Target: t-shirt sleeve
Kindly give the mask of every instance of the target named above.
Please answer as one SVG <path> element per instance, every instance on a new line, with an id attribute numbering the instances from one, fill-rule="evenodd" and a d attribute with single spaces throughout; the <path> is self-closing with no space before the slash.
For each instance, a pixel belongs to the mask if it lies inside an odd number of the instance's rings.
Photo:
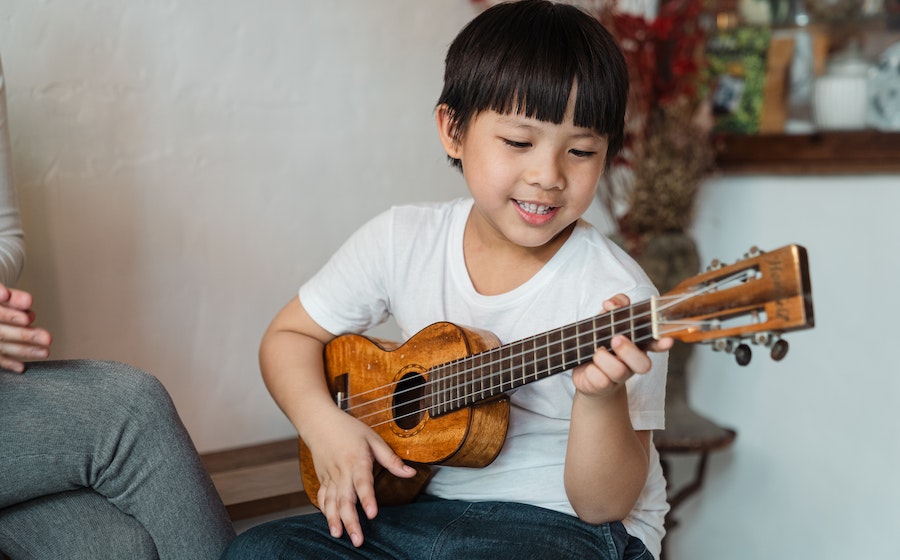
<path id="1" fill-rule="evenodd" d="M 392 228 L 391 210 L 368 221 L 348 239 L 318 272 L 299 288 L 300 301 L 313 320 L 330 333 L 337 335 L 353 332 L 360 333 L 386 321 L 390 311 L 388 289 Z"/>

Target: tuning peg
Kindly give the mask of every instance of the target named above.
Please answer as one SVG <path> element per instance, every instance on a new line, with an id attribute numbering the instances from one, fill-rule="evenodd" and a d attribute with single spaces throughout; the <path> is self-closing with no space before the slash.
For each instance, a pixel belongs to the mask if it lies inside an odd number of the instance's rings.
<path id="1" fill-rule="evenodd" d="M 783 359 L 786 355 L 788 351 L 789 347 L 788 342 L 782 339 L 779 339 L 773 343 L 770 353 L 771 358 L 775 361 L 779 361 Z"/>
<path id="2" fill-rule="evenodd" d="M 717 339 L 712 343 L 712 347 L 714 351 L 723 351 L 727 353 L 732 353 L 734 349 L 734 340 L 729 338 L 730 339 Z"/>
<path id="3" fill-rule="evenodd" d="M 718 259 L 716 258 L 711 261 L 706 270 L 709 271 L 717 270 L 723 267 L 724 266 L 722 262 Z"/>
<path id="4" fill-rule="evenodd" d="M 746 366 L 751 360 L 752 356 L 752 352 L 748 344 L 742 343 L 735 348 L 734 352 L 735 358 L 737 363 L 742 366 Z"/>
<path id="5" fill-rule="evenodd" d="M 750 247 L 748 253 L 745 253 L 744 258 L 747 259 L 761 255 L 763 253 L 756 245 Z"/>
<path id="6" fill-rule="evenodd" d="M 773 334 L 766 332 L 759 332 L 754 334 L 751 340 L 753 344 L 760 345 L 767 347 L 773 344 Z"/>

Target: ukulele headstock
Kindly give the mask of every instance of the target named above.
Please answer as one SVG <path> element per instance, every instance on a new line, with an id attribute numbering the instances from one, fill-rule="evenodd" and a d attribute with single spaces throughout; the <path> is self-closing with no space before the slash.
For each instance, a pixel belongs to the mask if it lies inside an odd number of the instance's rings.
<path id="1" fill-rule="evenodd" d="M 706 272 L 685 280 L 669 292 L 654 300 L 654 338 L 669 336 L 687 343 L 703 342 L 712 344 L 714 349 L 734 353 L 739 364 L 744 365 L 749 362 L 751 353 L 748 342 L 769 348 L 772 359 L 781 360 L 787 352 L 788 344 L 780 335 L 785 332 L 814 327 L 814 319 L 807 252 L 801 245 L 789 245 L 770 252 L 763 252 L 753 247 L 743 260 L 730 265 L 723 265 L 715 260 Z"/>

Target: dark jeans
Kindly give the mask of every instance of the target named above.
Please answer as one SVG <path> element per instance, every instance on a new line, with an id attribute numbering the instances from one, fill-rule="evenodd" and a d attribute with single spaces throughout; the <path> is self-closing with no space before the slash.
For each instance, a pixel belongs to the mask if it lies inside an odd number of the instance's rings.
<path id="1" fill-rule="evenodd" d="M 330 536 L 324 516 L 319 513 L 277 520 L 252 528 L 238 537 L 227 549 L 222 560 L 303 559 L 413 559 L 417 560 L 542 559 L 652 560 L 652 556 L 640 540 L 627 534 L 623 525 L 618 522 L 594 526 L 569 515 L 533 506 L 515 503 L 489 502 L 474 503 L 423 497 L 413 504 L 396 507 L 381 507 L 375 520 L 367 521 L 361 513 L 364 541 L 363 547 L 355 548 L 347 537 L 336 539 Z"/>

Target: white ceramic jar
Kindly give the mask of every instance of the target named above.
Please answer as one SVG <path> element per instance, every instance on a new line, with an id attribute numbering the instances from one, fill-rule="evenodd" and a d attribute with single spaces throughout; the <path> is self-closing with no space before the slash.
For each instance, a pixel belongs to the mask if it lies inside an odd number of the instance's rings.
<path id="1" fill-rule="evenodd" d="M 870 64 L 862 55 L 856 45 L 852 45 L 844 51 L 833 56 L 826 65 L 826 72 L 815 80 L 813 95 L 813 112 L 815 125 L 821 130 L 850 130 L 867 128 L 868 91 L 867 84 Z"/>

